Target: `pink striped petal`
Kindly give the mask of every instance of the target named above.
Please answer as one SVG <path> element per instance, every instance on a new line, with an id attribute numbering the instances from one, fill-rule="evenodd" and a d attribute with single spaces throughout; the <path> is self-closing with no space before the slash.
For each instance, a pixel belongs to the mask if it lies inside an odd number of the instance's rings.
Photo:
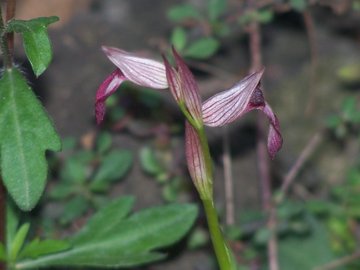
<path id="1" fill-rule="evenodd" d="M 185 63 L 184 61 L 173 47 L 173 54 L 176 62 L 179 79 L 181 86 L 181 90 L 184 100 L 186 106 L 191 116 L 195 119 L 201 121 L 202 118 L 201 99 L 198 86 L 192 73 Z"/>
<path id="2" fill-rule="evenodd" d="M 95 108 L 95 112 L 97 124 L 100 124 L 103 120 L 105 113 L 105 102 L 107 98 L 117 90 L 117 89 L 121 84 L 126 79 L 122 73 L 119 69 L 116 69 L 115 71 L 110 74 L 100 86 L 97 91 L 96 96 Z"/>
<path id="3" fill-rule="evenodd" d="M 269 120 L 270 124 L 268 138 L 268 151 L 271 158 L 274 158 L 275 154 L 279 151 L 282 145 L 282 139 L 279 122 L 268 103 L 267 104 L 264 98 L 261 89 L 259 88 L 260 80 L 264 70 L 251 74 L 230 89 L 222 92 L 208 99 L 203 105 L 203 116 L 204 124 L 212 127 L 225 125 L 232 122 L 248 112 L 255 109 L 259 109 L 266 115 Z"/>
<path id="4" fill-rule="evenodd" d="M 203 103 L 202 108 L 203 120 L 205 125 L 214 127 L 217 126 L 222 126 L 232 122 L 247 112 L 252 109 L 251 98 L 256 103 L 255 106 L 265 106 L 261 91 L 256 91 L 256 87 L 258 86 L 264 70 L 259 71 L 261 72 L 256 72 L 246 77 L 231 88 L 215 95 Z"/>
<path id="5" fill-rule="evenodd" d="M 185 150 L 187 162 L 187 166 L 191 177 L 201 196 L 211 195 L 212 191 L 212 185 L 211 187 L 212 180 L 207 173 L 204 154 L 202 149 L 200 140 L 197 132 L 195 128 L 186 120 L 185 127 Z"/>
<path id="6" fill-rule="evenodd" d="M 177 103 L 178 103 L 185 100 L 184 99 L 183 93 L 181 88 L 181 84 L 177 71 L 173 68 L 165 57 L 163 57 L 166 73 L 167 81 L 168 79 L 169 88 L 173 96 Z"/>
<path id="7" fill-rule="evenodd" d="M 168 84 L 165 71 L 165 66 L 161 63 L 147 58 L 143 58 L 117 48 L 103 46 L 102 49 L 110 60 L 119 68 L 126 78 L 128 80 L 140 86 L 148 87 L 158 89 L 163 89 L 168 88 Z"/>

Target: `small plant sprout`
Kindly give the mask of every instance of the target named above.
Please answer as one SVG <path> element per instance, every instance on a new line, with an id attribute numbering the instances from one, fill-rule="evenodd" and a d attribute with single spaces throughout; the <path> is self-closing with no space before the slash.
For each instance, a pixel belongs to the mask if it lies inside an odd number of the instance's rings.
<path id="1" fill-rule="evenodd" d="M 193 75 L 179 54 L 173 48 L 173 53 L 176 66 L 172 67 L 164 56 L 164 64 L 146 58 L 142 58 L 119 49 L 104 46 L 102 49 L 117 68 L 99 87 L 96 97 L 96 116 L 98 124 L 103 120 L 105 111 L 105 101 L 126 79 L 140 86 L 162 89 L 169 88 L 180 109 L 186 118 L 185 128 L 186 154 L 188 169 L 195 186 L 203 203 L 215 252 L 221 270 L 233 270 L 237 269 L 236 263 L 232 254 L 225 241 L 219 225 L 213 198 L 213 176 L 212 163 L 207 138 L 205 134 L 204 125 L 214 127 L 222 126 L 231 123 L 253 109 L 260 109 L 269 120 L 270 124 L 268 139 L 268 151 L 272 159 L 282 146 L 282 139 L 278 119 L 264 98 L 260 86 L 260 82 L 264 69 L 249 75 L 229 89 L 214 95 L 202 104 L 198 86 Z"/>

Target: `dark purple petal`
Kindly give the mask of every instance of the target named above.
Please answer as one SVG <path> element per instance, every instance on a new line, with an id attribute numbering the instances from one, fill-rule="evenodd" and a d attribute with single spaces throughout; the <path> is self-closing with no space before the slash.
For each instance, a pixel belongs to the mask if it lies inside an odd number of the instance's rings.
<path id="1" fill-rule="evenodd" d="M 187 162 L 187 166 L 191 177 L 195 185 L 199 191 L 200 195 L 204 196 L 204 194 L 208 194 L 208 196 L 211 192 L 211 180 L 207 174 L 204 154 L 198 134 L 195 128 L 186 120 L 185 127 L 185 150 Z"/>
<path id="2" fill-rule="evenodd" d="M 194 77 L 190 70 L 187 66 L 184 61 L 173 47 L 173 52 L 177 67 L 178 70 L 179 80 L 181 83 L 181 89 L 185 104 L 190 114 L 195 119 L 200 120 L 202 119 L 201 98 L 199 93 L 199 89 Z"/>
<path id="3" fill-rule="evenodd" d="M 243 115 L 248 111 L 265 105 L 261 90 L 256 90 L 262 76 L 264 69 L 259 72 L 256 72 L 246 77 L 238 83 L 229 89 L 215 95 L 203 103 L 202 108 L 203 120 L 205 125 L 214 127 L 217 126 L 222 126 L 232 122 Z"/>
<path id="4" fill-rule="evenodd" d="M 95 112 L 97 124 L 100 124 L 103 120 L 105 113 L 105 102 L 107 98 L 117 90 L 117 89 L 121 84 L 126 79 L 119 69 L 116 69 L 115 71 L 110 74 L 100 86 L 97 91 L 96 96 L 95 108 Z"/>
<path id="5" fill-rule="evenodd" d="M 272 159 L 274 158 L 276 153 L 280 150 L 281 146 L 282 146 L 283 140 L 281 135 L 279 122 L 276 116 L 273 112 L 269 104 L 265 103 L 266 104 L 264 108 L 262 110 L 264 113 L 268 118 L 270 122 L 270 124 L 268 136 L 268 146 L 267 144 L 269 154 Z"/>
<path id="6" fill-rule="evenodd" d="M 108 57 L 122 72 L 127 79 L 128 80 L 138 85 L 158 89 L 163 89 L 168 88 L 168 85 L 164 66 L 162 63 L 147 58 L 143 58 L 117 48 L 103 46 L 102 48 L 105 53 Z"/>

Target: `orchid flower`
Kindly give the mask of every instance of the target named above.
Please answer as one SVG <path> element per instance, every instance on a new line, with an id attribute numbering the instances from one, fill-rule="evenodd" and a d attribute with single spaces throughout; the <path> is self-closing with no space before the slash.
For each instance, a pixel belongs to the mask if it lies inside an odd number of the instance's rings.
<path id="1" fill-rule="evenodd" d="M 214 95 L 202 104 L 197 83 L 193 75 L 183 60 L 173 48 L 173 53 L 175 61 L 175 67 L 171 66 L 164 56 L 164 64 L 150 59 L 140 57 L 115 48 L 103 47 L 104 51 L 110 60 L 116 65 L 117 69 L 106 78 L 97 91 L 96 100 L 96 116 L 98 124 L 102 121 L 105 113 L 105 100 L 126 80 L 138 85 L 158 89 L 169 88 L 173 96 L 186 118 L 185 129 L 185 149 L 188 168 L 191 177 L 203 203 L 216 256 L 221 270 L 237 270 L 235 259 L 224 238 L 219 225 L 214 204 L 212 187 L 213 183 L 212 165 L 208 142 L 205 134 L 204 125 L 214 127 L 226 125 L 234 121 L 246 113 L 254 109 L 260 109 L 270 121 L 270 125 L 268 137 L 268 151 L 272 159 L 282 145 L 279 123 L 271 108 L 265 101 L 260 86 L 260 80 L 263 74 L 264 70 L 259 71 L 249 75 L 229 89 Z"/>
<path id="2" fill-rule="evenodd" d="M 140 86 L 153 88 L 156 89 L 164 89 L 168 88 L 167 78 L 165 72 L 165 67 L 162 63 L 149 59 L 140 57 L 117 48 L 103 46 L 102 49 L 114 65 L 118 68 L 110 74 L 100 86 L 96 94 L 96 101 L 95 108 L 97 123 L 101 123 L 104 117 L 105 111 L 105 102 L 108 97 L 113 94 L 124 81 L 130 81 Z"/>
<path id="3" fill-rule="evenodd" d="M 97 92 L 95 110 L 98 124 L 102 122 L 105 112 L 105 102 L 108 97 L 115 92 L 124 81 L 129 81 L 137 85 L 157 89 L 165 89 L 169 87 L 175 99 L 179 104 L 181 108 L 185 109 L 184 113 L 189 113 L 196 122 L 212 127 L 222 126 L 231 123 L 246 113 L 254 109 L 258 109 L 262 111 L 269 120 L 270 124 L 268 139 L 268 151 L 272 159 L 281 147 L 282 143 L 279 122 L 268 103 L 264 99 L 263 94 L 260 88 L 260 80 L 263 74 L 264 70 L 250 74 L 230 88 L 211 97 L 201 105 L 201 101 L 197 85 L 192 74 L 180 56 L 173 50 L 177 66 L 177 70 L 171 66 L 165 58 L 163 63 L 151 59 L 140 57 L 136 55 L 116 48 L 103 46 L 102 49 L 110 60 L 118 68 L 110 74 L 100 86 Z"/>

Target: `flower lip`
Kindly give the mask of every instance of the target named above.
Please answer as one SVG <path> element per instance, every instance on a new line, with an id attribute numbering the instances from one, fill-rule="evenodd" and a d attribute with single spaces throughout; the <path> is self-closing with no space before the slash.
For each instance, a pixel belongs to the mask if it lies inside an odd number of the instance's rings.
<path id="1" fill-rule="evenodd" d="M 121 84 L 125 79 L 123 75 L 119 69 L 117 69 L 111 73 L 104 81 L 100 86 L 97 91 L 96 95 L 95 108 L 95 112 L 97 124 L 99 124 L 103 121 L 105 113 L 105 102 L 108 97 L 116 91 L 116 90 Z"/>
<path id="2" fill-rule="evenodd" d="M 153 88 L 158 89 L 164 89 L 168 87 L 164 65 L 160 62 L 151 59 L 140 57 L 135 54 L 127 52 L 117 48 L 113 47 L 102 46 L 102 49 L 112 63 L 119 68 L 126 78 L 128 80 L 140 86 Z"/>

